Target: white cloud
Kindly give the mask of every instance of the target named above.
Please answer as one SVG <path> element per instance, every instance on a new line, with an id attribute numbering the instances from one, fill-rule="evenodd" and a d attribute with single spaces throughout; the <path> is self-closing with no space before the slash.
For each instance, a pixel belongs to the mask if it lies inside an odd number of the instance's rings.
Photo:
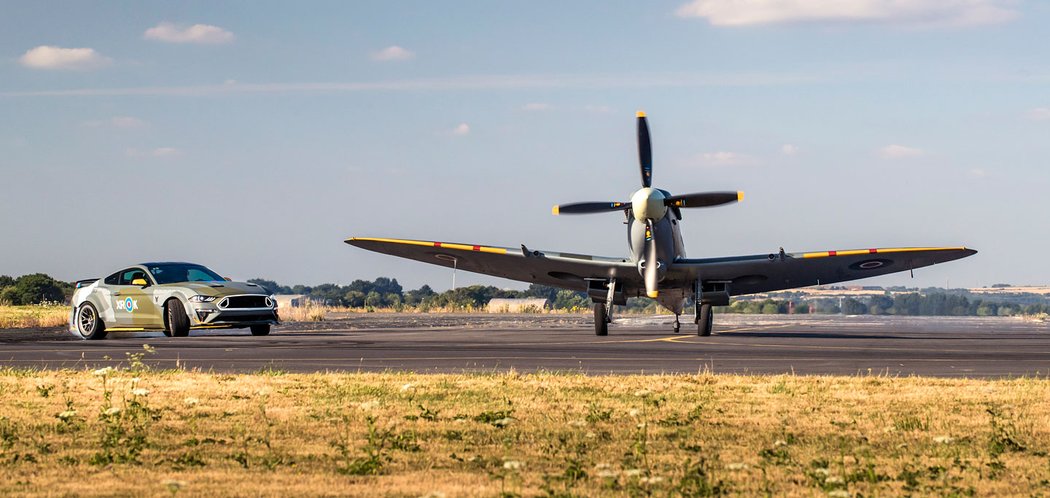
<path id="1" fill-rule="evenodd" d="M 781 147 L 781 153 L 786 156 L 792 156 L 796 155 L 799 151 L 798 147 L 792 144 L 786 144 Z"/>
<path id="2" fill-rule="evenodd" d="M 753 157 L 743 154 L 725 151 L 719 151 L 715 152 L 709 152 L 700 154 L 695 157 L 695 161 L 702 166 L 738 166 L 754 164 L 755 160 Z"/>
<path id="3" fill-rule="evenodd" d="M 169 22 L 162 22 L 157 25 L 144 31 L 143 38 L 171 43 L 218 44 L 231 42 L 235 38 L 234 34 L 218 26 L 203 24 L 196 24 L 186 27 Z"/>
<path id="4" fill-rule="evenodd" d="M 1040 107 L 1032 109 L 1028 113 L 1028 117 L 1033 120 L 1043 121 L 1046 120 L 1050 120 L 1050 108 L 1046 107 Z"/>
<path id="5" fill-rule="evenodd" d="M 449 91 L 547 89 L 557 88 L 593 90 L 597 88 L 637 89 L 729 87 L 744 87 L 794 85 L 834 80 L 836 76 L 795 73 L 731 73 L 715 74 L 693 73 L 669 74 L 605 74 L 583 75 L 548 74 L 526 75 L 474 75 L 444 78 L 403 79 L 380 81 L 261 83 L 228 82 L 223 84 L 168 86 L 111 87 L 50 90 L 0 91 L 0 97 L 87 96 L 196 96 L 262 94 L 304 94 L 346 92 L 391 91 Z M 612 108 L 602 105 L 584 106 L 585 111 L 599 113 L 613 112 Z"/>
<path id="6" fill-rule="evenodd" d="M 178 156 L 182 154 L 182 150 L 172 147 L 161 147 L 150 150 L 143 150 L 132 148 L 127 149 L 125 153 L 127 157 L 133 158 L 156 157 L 154 158 L 173 157 Z"/>
<path id="7" fill-rule="evenodd" d="M 1017 0 L 694 0 L 676 9 L 676 16 L 706 18 L 710 24 L 718 26 L 745 26 L 769 24 L 814 22 L 823 23 L 856 23 L 889 24 L 924 27 L 941 26 L 970 26 L 996 24 L 1007 22 L 1017 17 Z"/>
<path id="8" fill-rule="evenodd" d="M 879 149 L 879 155 L 884 158 L 889 159 L 899 159 L 923 156 L 925 153 L 922 149 L 895 144 L 891 144 Z"/>
<path id="9" fill-rule="evenodd" d="M 23 66 L 38 69 L 87 70 L 103 67 L 110 64 L 112 60 L 103 56 L 91 48 L 65 48 L 53 46 L 43 45 L 29 50 L 20 57 L 19 61 Z"/>
<path id="10" fill-rule="evenodd" d="M 543 111 L 552 110 L 553 106 L 549 104 L 545 103 L 529 103 L 522 106 L 520 110 L 527 111 Z"/>
<path id="11" fill-rule="evenodd" d="M 461 123 L 451 130 L 451 134 L 459 136 L 465 136 L 470 134 L 471 130 L 467 123 Z"/>
<path id="12" fill-rule="evenodd" d="M 84 126 L 95 128 L 106 126 L 110 126 L 116 128 L 130 129 L 146 127 L 148 123 L 138 118 L 127 116 L 115 116 L 105 120 L 94 120 L 85 122 Z"/>
<path id="13" fill-rule="evenodd" d="M 408 60 L 414 58 L 415 54 L 407 49 L 395 45 L 387 47 L 372 54 L 372 59 L 379 61 L 399 61 Z"/>

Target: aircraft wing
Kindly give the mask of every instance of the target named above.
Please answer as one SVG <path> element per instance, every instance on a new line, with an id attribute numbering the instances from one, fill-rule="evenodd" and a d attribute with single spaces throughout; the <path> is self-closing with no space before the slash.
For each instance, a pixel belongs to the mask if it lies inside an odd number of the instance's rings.
<path id="1" fill-rule="evenodd" d="M 680 259 L 672 265 L 662 286 L 680 285 L 687 286 L 699 278 L 706 282 L 726 282 L 731 295 L 739 295 L 834 283 L 905 271 L 963 258 L 975 254 L 976 250 L 960 247 L 913 247 L 794 253 L 779 253 L 732 257 L 700 259 Z"/>
<path id="2" fill-rule="evenodd" d="M 635 295 L 645 286 L 635 266 L 627 259 L 531 250 L 523 245 L 519 248 L 513 248 L 442 242 L 380 238 L 351 237 L 345 243 L 368 250 L 461 270 L 528 282 L 586 291 L 588 279 L 601 279 L 616 278 L 624 287 L 626 294 Z"/>

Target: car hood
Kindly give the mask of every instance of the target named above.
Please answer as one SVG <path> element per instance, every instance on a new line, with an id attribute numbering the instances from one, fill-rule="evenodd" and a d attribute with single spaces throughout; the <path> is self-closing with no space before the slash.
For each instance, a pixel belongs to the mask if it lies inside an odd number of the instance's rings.
<path id="1" fill-rule="evenodd" d="M 217 281 L 215 282 L 186 282 L 171 284 L 165 284 L 165 286 L 182 288 L 200 295 L 213 296 L 217 297 L 244 294 L 252 294 L 269 295 L 268 291 L 260 286 L 244 282 Z"/>

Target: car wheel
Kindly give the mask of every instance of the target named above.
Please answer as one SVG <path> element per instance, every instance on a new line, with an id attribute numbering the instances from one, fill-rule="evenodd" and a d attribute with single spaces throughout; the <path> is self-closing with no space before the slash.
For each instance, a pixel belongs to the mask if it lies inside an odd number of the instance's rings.
<path id="1" fill-rule="evenodd" d="M 189 318 L 182 303 L 176 299 L 170 299 L 166 305 L 167 323 L 165 334 L 174 337 L 184 337 L 188 336 L 190 328 Z"/>
<path id="2" fill-rule="evenodd" d="M 107 334 L 104 323 L 99 316 L 96 308 L 90 302 L 85 302 L 78 307 L 75 317 L 76 323 L 76 330 L 83 339 L 92 340 L 104 339 Z"/>
<path id="3" fill-rule="evenodd" d="M 270 332 L 271 326 L 268 324 L 261 324 L 259 325 L 254 325 L 250 326 L 250 331 L 253 336 L 267 336 Z"/>

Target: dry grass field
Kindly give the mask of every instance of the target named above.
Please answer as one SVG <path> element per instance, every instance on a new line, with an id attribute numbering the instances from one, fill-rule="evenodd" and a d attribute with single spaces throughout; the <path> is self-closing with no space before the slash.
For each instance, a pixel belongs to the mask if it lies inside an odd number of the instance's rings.
<path id="1" fill-rule="evenodd" d="M 65 305 L 50 306 L 38 305 L 18 306 L 0 305 L 0 329 L 15 328 L 44 328 L 68 325 L 69 320 L 70 308 Z"/>
<path id="2" fill-rule="evenodd" d="M 90 371 L 0 370 L 0 495 L 9 496 L 608 496 L 882 496 L 913 495 L 966 496 L 1033 496 L 1050 494 L 1050 381 L 1044 379 L 984 380 L 910 378 L 695 375 L 604 377 L 561 374 L 421 375 L 406 373 L 366 374 L 289 374 L 269 370 L 247 376 L 180 371 L 146 371 L 136 354 L 129 356 L 126 369 Z"/>

